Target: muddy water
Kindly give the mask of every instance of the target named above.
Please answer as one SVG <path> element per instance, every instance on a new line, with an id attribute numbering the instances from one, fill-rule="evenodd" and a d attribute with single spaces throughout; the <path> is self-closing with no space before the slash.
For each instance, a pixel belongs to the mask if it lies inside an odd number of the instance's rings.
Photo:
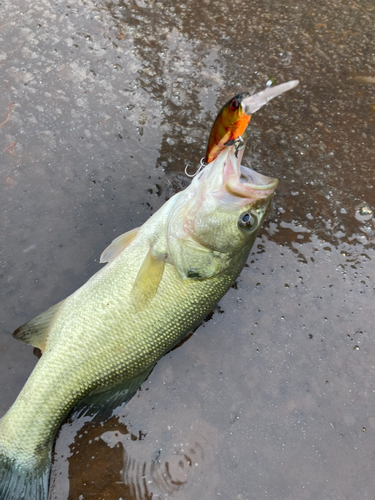
<path id="1" fill-rule="evenodd" d="M 31 348 L 13 340 L 10 333 L 22 323 L 67 296 L 99 269 L 98 255 L 114 237 L 142 223 L 175 192 L 188 184 L 184 166 L 194 168 L 202 157 L 211 124 L 219 107 L 238 91 L 262 89 L 271 77 L 278 83 L 298 77 L 301 86 L 264 107 L 252 118 L 245 162 L 265 174 L 281 179 L 271 212 L 239 280 L 208 319 L 187 342 L 163 358 L 132 401 L 107 422 L 67 421 L 57 435 L 50 499 L 219 499 L 264 500 L 373 498 L 375 425 L 374 256 L 375 44 L 373 30 L 375 14 L 374 3 L 345 0 L 220 2 L 189 0 L 183 3 L 140 0 L 130 2 L 29 2 L 18 0 L 6 3 L 0 26 L 2 87 L 0 93 L 0 237 L 1 249 L 0 416 L 9 408 L 36 363 Z"/>

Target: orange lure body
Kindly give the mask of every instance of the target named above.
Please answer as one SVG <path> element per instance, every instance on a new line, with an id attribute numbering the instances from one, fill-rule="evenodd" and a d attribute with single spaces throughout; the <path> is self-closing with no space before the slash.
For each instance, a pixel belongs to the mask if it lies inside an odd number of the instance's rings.
<path id="1" fill-rule="evenodd" d="M 212 162 L 225 147 L 229 141 L 233 141 L 242 135 L 246 129 L 250 121 L 251 115 L 246 115 L 243 110 L 240 102 L 251 94 L 247 93 L 243 93 L 237 95 L 224 105 L 220 111 L 212 127 L 208 143 L 205 160 L 208 163 Z"/>

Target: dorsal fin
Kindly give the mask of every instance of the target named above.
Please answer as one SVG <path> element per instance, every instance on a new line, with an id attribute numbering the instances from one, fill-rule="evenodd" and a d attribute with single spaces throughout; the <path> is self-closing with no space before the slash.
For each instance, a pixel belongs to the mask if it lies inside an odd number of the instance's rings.
<path id="1" fill-rule="evenodd" d="M 18 328 L 13 334 L 14 338 L 20 341 L 38 348 L 43 352 L 46 344 L 48 333 L 58 310 L 64 301 L 61 301 L 44 312 Z"/>
<path id="2" fill-rule="evenodd" d="M 112 242 L 102 253 L 100 257 L 100 263 L 112 262 L 133 240 L 137 235 L 140 229 L 139 227 L 131 230 L 121 235 L 114 240 Z"/>
<path id="3" fill-rule="evenodd" d="M 139 312 L 147 308 L 155 296 L 164 271 L 166 255 L 164 254 L 155 258 L 152 252 L 152 248 L 151 246 L 144 260 L 136 278 L 135 282 L 131 291 L 131 299 L 136 308 L 137 312 Z"/>

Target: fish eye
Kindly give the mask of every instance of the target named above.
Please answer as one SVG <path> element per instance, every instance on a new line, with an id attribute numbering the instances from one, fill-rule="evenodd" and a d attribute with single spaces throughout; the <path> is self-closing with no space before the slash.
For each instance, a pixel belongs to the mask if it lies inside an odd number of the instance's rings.
<path id="1" fill-rule="evenodd" d="M 250 212 L 244 212 L 239 218 L 238 225 L 241 227 L 251 228 L 256 222 L 256 217 Z"/>
<path id="2" fill-rule="evenodd" d="M 232 111 L 236 111 L 239 107 L 240 103 L 238 99 L 233 99 L 230 104 L 230 108 Z"/>

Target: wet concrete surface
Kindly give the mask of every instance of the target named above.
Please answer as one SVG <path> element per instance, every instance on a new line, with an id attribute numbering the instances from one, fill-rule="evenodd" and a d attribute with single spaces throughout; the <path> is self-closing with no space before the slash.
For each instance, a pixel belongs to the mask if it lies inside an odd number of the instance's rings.
<path id="1" fill-rule="evenodd" d="M 108 421 L 98 425 L 84 419 L 67 421 L 57 435 L 50 499 L 238 499 L 243 500 L 372 499 L 375 486 L 375 443 L 374 238 L 375 62 L 374 3 L 345 0 L 220 2 L 189 0 L 183 3 L 139 0 L 112 3 L 85 1 L 5 1 L 0 29 L 2 87 L 0 93 L 0 242 L 1 246 L 0 417 L 10 407 L 37 361 L 30 347 L 12 340 L 12 330 L 74 291 L 99 269 L 98 256 L 114 237 L 141 224 L 173 194 L 188 184 L 184 166 L 196 167 L 204 152 L 210 128 L 220 106 L 239 91 L 262 89 L 272 76 L 278 84 L 298 77 L 301 86 L 267 105 L 252 118 L 244 162 L 263 173 L 280 178 L 272 209 L 241 277 L 209 318 L 189 340 L 163 358 L 132 401 Z"/>

